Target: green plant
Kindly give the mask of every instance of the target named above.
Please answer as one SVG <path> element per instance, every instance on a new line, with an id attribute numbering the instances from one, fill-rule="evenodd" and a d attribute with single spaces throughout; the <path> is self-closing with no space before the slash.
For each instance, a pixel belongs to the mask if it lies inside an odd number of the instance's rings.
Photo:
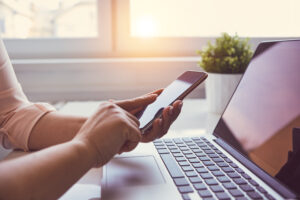
<path id="1" fill-rule="evenodd" d="M 240 39 L 237 35 L 233 36 L 228 35 L 227 33 L 222 33 L 221 37 L 217 38 L 215 44 L 213 44 L 209 41 L 206 47 L 203 48 L 203 50 L 198 50 L 197 53 L 203 58 L 198 63 L 205 71 L 213 73 L 224 73 L 222 74 L 242 73 L 245 71 L 253 53 L 249 44 L 248 43 L 248 39 Z"/>

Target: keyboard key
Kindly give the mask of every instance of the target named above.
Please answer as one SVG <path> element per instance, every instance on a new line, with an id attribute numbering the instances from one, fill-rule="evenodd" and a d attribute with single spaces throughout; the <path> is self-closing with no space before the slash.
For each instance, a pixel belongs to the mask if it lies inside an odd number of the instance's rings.
<path id="1" fill-rule="evenodd" d="M 192 193 L 193 191 L 193 189 L 189 186 L 179 186 L 178 189 L 180 193 Z"/>
<path id="2" fill-rule="evenodd" d="M 241 185 L 246 184 L 248 183 L 243 179 L 241 178 L 234 178 L 233 180 L 237 185 Z"/>
<path id="3" fill-rule="evenodd" d="M 180 153 L 182 152 L 178 149 L 171 149 L 170 152 L 175 153 Z"/>
<path id="4" fill-rule="evenodd" d="M 216 153 L 221 154 L 223 153 L 219 150 L 216 150 Z"/>
<path id="5" fill-rule="evenodd" d="M 215 166 L 210 166 L 206 167 L 211 171 L 215 171 L 220 169 L 218 167 L 214 165 Z"/>
<path id="6" fill-rule="evenodd" d="M 215 176 L 225 176 L 225 174 L 223 172 L 219 171 L 212 171 L 212 174 Z"/>
<path id="7" fill-rule="evenodd" d="M 196 168 L 196 171 L 199 173 L 208 173 L 208 170 L 205 168 Z"/>
<path id="8" fill-rule="evenodd" d="M 162 154 L 160 155 L 172 178 L 177 178 L 184 177 L 184 175 L 180 168 L 177 164 L 175 160 L 173 158 L 171 154 Z"/>
<path id="9" fill-rule="evenodd" d="M 194 171 L 193 167 L 191 166 L 182 166 L 182 170 L 185 171 Z"/>
<path id="10" fill-rule="evenodd" d="M 183 194 L 182 195 L 182 199 L 185 200 L 191 200 L 188 194 L 189 193 L 185 193 Z"/>
<path id="11" fill-rule="evenodd" d="M 185 186 L 189 185 L 188 180 L 187 182 L 186 178 L 175 178 L 173 179 L 176 186 Z"/>
<path id="12" fill-rule="evenodd" d="M 201 150 L 210 150 L 210 148 L 206 145 L 199 148 L 203 149 Z"/>
<path id="13" fill-rule="evenodd" d="M 170 152 L 166 149 L 157 149 L 158 153 L 161 154 L 169 154 Z"/>
<path id="14" fill-rule="evenodd" d="M 193 149 L 191 150 L 195 153 L 202 153 L 203 151 L 199 149 Z"/>
<path id="15" fill-rule="evenodd" d="M 203 151 L 207 154 L 213 154 L 215 152 L 211 150 L 205 150 Z"/>
<path id="16" fill-rule="evenodd" d="M 275 198 L 269 194 L 265 194 L 265 197 L 269 200 L 275 200 Z"/>
<path id="17" fill-rule="evenodd" d="M 207 189 L 206 185 L 202 183 L 197 183 L 193 185 L 196 190 L 203 190 Z"/>
<path id="18" fill-rule="evenodd" d="M 202 179 L 201 178 L 197 176 L 198 177 L 189 177 L 190 182 L 193 183 L 202 183 Z"/>
<path id="19" fill-rule="evenodd" d="M 227 173 L 234 172 L 234 170 L 232 168 L 228 167 L 222 167 L 222 170 Z"/>
<path id="20" fill-rule="evenodd" d="M 182 151 L 189 150 L 189 148 L 187 147 L 180 147 L 178 148 Z"/>
<path id="21" fill-rule="evenodd" d="M 199 157 L 199 160 L 204 161 L 209 161 L 211 160 L 207 157 Z"/>
<path id="22" fill-rule="evenodd" d="M 231 182 L 227 183 L 223 183 L 223 185 L 226 189 L 230 190 L 228 189 L 236 189 L 237 188 L 236 185 Z"/>
<path id="23" fill-rule="evenodd" d="M 197 160 L 199 159 L 193 158 L 188 160 L 190 161 L 188 162 L 193 163 L 199 163 L 201 161 Z"/>
<path id="24" fill-rule="evenodd" d="M 193 167 L 196 168 L 204 167 L 204 165 L 199 162 L 200 163 L 192 163 Z"/>
<path id="25" fill-rule="evenodd" d="M 238 167 L 235 163 L 230 163 L 231 167 L 235 168 L 239 168 Z"/>
<path id="26" fill-rule="evenodd" d="M 250 180 L 251 178 L 248 174 L 244 173 L 241 175 L 246 179 Z"/>
<path id="27" fill-rule="evenodd" d="M 227 163 L 223 162 L 219 162 L 216 164 L 220 167 L 229 167 L 229 165 Z"/>
<path id="28" fill-rule="evenodd" d="M 181 153 L 174 153 L 173 156 L 176 157 L 183 157 L 183 154 Z"/>
<path id="29" fill-rule="evenodd" d="M 186 147 L 187 145 L 183 143 L 179 144 L 176 145 L 179 147 Z"/>
<path id="30" fill-rule="evenodd" d="M 173 141 L 175 144 L 183 143 L 181 139 L 179 138 L 174 138 Z"/>
<path id="31" fill-rule="evenodd" d="M 254 191 L 254 190 L 250 185 L 246 184 L 247 185 L 241 185 L 240 187 L 243 191 L 248 192 Z"/>
<path id="32" fill-rule="evenodd" d="M 240 168 L 236 168 L 236 171 L 241 174 L 246 173 Z"/>
<path id="33" fill-rule="evenodd" d="M 209 179 L 214 177 L 209 173 L 201 173 L 200 176 L 204 179 Z"/>
<path id="34" fill-rule="evenodd" d="M 256 189 L 260 192 L 264 194 L 268 193 L 265 189 L 260 186 L 259 185 Z"/>
<path id="35" fill-rule="evenodd" d="M 241 177 L 238 173 L 234 172 L 229 173 L 227 175 L 231 178 L 240 178 Z"/>
<path id="36" fill-rule="evenodd" d="M 254 186 L 259 186 L 259 184 L 255 181 L 253 179 L 248 181 Z"/>
<path id="37" fill-rule="evenodd" d="M 219 158 L 213 158 L 211 159 L 215 162 L 223 162 L 223 159 Z"/>
<path id="38" fill-rule="evenodd" d="M 171 150 L 177 150 L 179 149 L 175 146 L 168 146 L 168 149 Z"/>
<path id="39" fill-rule="evenodd" d="M 215 194 L 218 199 L 221 200 L 229 200 L 230 198 L 227 193 L 223 192 L 219 193 L 217 193 Z"/>
<path id="40" fill-rule="evenodd" d="M 218 158 L 220 157 L 216 154 L 209 154 L 207 155 L 211 158 Z"/>
<path id="41" fill-rule="evenodd" d="M 190 138 L 188 137 L 187 138 L 183 138 L 181 139 L 185 142 L 192 142 L 194 141 Z"/>
<path id="42" fill-rule="evenodd" d="M 195 153 L 197 157 L 205 157 L 208 156 L 204 153 Z"/>
<path id="43" fill-rule="evenodd" d="M 194 153 L 190 150 L 186 150 L 181 152 L 186 155 L 188 154 L 192 154 Z"/>
<path id="44" fill-rule="evenodd" d="M 189 145 L 190 149 L 199 149 L 199 147 L 194 144 L 192 146 L 191 144 Z"/>
<path id="45" fill-rule="evenodd" d="M 206 184 L 210 186 L 211 185 L 218 185 L 218 182 L 213 178 L 209 179 L 205 179 Z"/>
<path id="46" fill-rule="evenodd" d="M 168 149 L 164 146 L 156 146 L 156 149 L 163 149 L 167 150 Z"/>
<path id="47" fill-rule="evenodd" d="M 223 183 L 228 182 L 230 182 L 230 179 L 228 177 L 224 176 L 218 176 L 217 178 L 219 182 Z"/>
<path id="48" fill-rule="evenodd" d="M 224 154 L 220 154 L 220 156 L 224 159 L 228 157 Z"/>
<path id="49" fill-rule="evenodd" d="M 194 177 L 199 175 L 194 171 L 188 171 L 184 173 L 189 177 Z"/>
<path id="50" fill-rule="evenodd" d="M 211 161 L 203 161 L 203 164 L 207 166 L 216 165 Z"/>
<path id="51" fill-rule="evenodd" d="M 252 199 L 263 199 L 261 195 L 254 191 L 255 192 L 248 192 L 247 195 Z"/>
<path id="52" fill-rule="evenodd" d="M 228 158 L 223 159 L 228 163 L 229 163 L 233 162 Z"/>
<path id="53" fill-rule="evenodd" d="M 189 162 L 185 161 L 182 161 L 178 162 L 180 166 L 190 166 Z"/>
<path id="54" fill-rule="evenodd" d="M 236 200 L 248 200 L 248 198 L 247 198 L 243 196 L 244 197 L 238 197 L 234 199 Z"/>
<path id="55" fill-rule="evenodd" d="M 199 190 L 198 193 L 202 198 L 208 197 L 212 197 L 212 195 L 209 190 Z"/>
<path id="56" fill-rule="evenodd" d="M 221 186 L 217 185 L 212 185 L 214 186 L 210 186 L 210 188 L 213 192 L 217 193 L 215 192 L 224 192 L 223 188 Z"/>
<path id="57" fill-rule="evenodd" d="M 184 155 L 187 156 L 185 157 L 189 159 L 192 158 L 196 158 L 196 156 L 192 154 Z"/>
<path id="58" fill-rule="evenodd" d="M 232 189 L 228 191 L 230 192 L 229 193 L 234 197 L 239 197 L 244 196 L 242 192 L 240 190 L 236 189 Z"/>
<path id="59" fill-rule="evenodd" d="M 179 161 L 177 162 L 182 161 L 186 161 L 186 158 L 184 157 L 175 157 L 176 161 Z"/>

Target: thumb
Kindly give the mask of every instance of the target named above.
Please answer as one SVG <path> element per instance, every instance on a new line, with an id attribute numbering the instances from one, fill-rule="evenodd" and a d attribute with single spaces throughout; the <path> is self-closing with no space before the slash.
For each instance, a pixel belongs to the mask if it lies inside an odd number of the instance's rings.
<path id="1" fill-rule="evenodd" d="M 117 101 L 113 102 L 115 103 L 122 108 L 127 111 L 131 111 L 142 107 L 145 107 L 151 103 L 155 101 L 158 95 L 156 94 L 148 94 L 146 95 L 132 99 L 126 100 Z"/>

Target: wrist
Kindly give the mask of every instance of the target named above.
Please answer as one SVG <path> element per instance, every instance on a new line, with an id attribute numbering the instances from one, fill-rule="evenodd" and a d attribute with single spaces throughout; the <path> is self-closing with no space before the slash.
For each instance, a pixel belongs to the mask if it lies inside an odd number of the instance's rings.
<path id="1" fill-rule="evenodd" d="M 81 158 L 85 158 L 87 159 L 86 162 L 88 162 L 91 166 L 92 167 L 96 165 L 98 165 L 99 162 L 97 158 L 98 158 L 97 153 L 88 143 L 82 140 L 76 138 L 71 141 L 70 141 L 76 150 L 76 153 L 80 155 Z"/>

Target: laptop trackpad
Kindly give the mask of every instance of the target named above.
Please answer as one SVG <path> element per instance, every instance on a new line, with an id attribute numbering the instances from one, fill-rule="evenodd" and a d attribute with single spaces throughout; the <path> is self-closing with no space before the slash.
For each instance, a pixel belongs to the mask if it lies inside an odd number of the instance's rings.
<path id="1" fill-rule="evenodd" d="M 165 183 L 165 181 L 155 159 L 153 156 L 149 155 L 149 156 L 124 157 L 115 158 L 110 162 L 106 165 L 107 185 L 109 187 L 125 187 L 136 186 L 147 185 L 160 184 Z"/>

